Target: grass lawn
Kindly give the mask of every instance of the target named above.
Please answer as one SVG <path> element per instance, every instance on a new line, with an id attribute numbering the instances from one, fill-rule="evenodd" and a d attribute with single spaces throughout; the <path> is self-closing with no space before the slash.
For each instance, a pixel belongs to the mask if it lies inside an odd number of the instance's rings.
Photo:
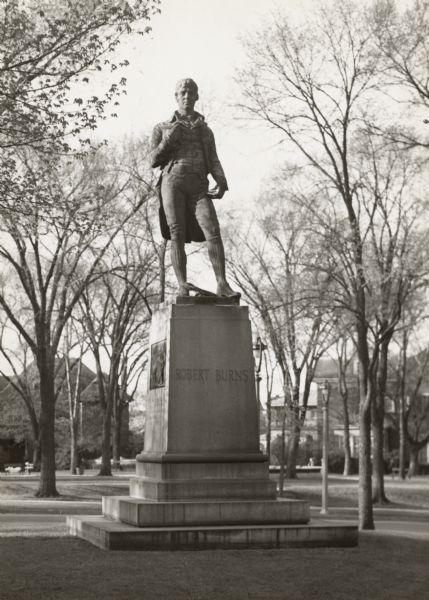
<path id="1" fill-rule="evenodd" d="M 409 508 L 424 508 L 429 509 L 429 477 L 419 477 L 409 480 L 392 479 L 386 475 L 385 482 L 385 487 L 387 498 L 392 503 L 392 507 Z M 347 478 L 331 476 L 329 480 L 329 503 L 331 507 L 342 506 L 357 507 L 358 503 L 357 490 L 358 483 L 357 478 Z M 313 506 L 321 506 L 321 481 L 313 476 L 309 478 L 302 477 L 293 481 L 286 481 L 284 487 L 285 497 L 305 499 Z"/>
<path id="2" fill-rule="evenodd" d="M 118 495 L 129 495 L 129 483 L 128 476 L 115 476 L 111 478 L 99 478 L 94 473 L 86 477 L 59 477 L 57 483 L 57 489 L 60 494 L 59 502 L 66 500 L 101 501 L 101 496 Z M 419 477 L 403 481 L 386 476 L 385 481 L 386 492 L 392 507 L 401 508 L 424 508 L 429 509 L 429 477 Z M 305 499 L 313 506 L 321 506 L 321 478 L 317 475 L 302 475 L 296 480 L 284 482 L 285 497 Z M 330 476 L 329 483 L 329 503 L 331 507 L 345 506 L 357 507 L 357 486 L 358 482 L 356 477 L 347 478 L 335 476 Z M 35 499 L 34 495 L 38 486 L 37 476 L 9 479 L 5 476 L 0 478 L 0 500 L 27 499 Z"/>
<path id="3" fill-rule="evenodd" d="M 429 581 L 429 542 L 396 538 L 384 538 L 375 534 L 363 534 L 358 548 L 346 549 L 312 549 L 179 552 L 111 552 L 100 550 L 80 540 L 68 538 L 47 539 L 37 538 L 0 538 L 1 571 L 0 600 L 186 600 L 388 600 L 410 600 L 427 597 Z"/>
<path id="4" fill-rule="evenodd" d="M 127 478 L 120 477 L 104 478 L 99 478 L 96 476 L 89 476 L 84 478 L 58 479 L 57 484 L 57 490 L 59 493 L 58 501 L 71 500 L 101 500 L 101 496 L 118 495 L 128 495 L 129 491 L 129 482 Z M 28 499 L 35 499 L 35 494 L 38 487 L 38 477 L 27 477 L 17 478 L 10 480 L 6 477 L 0 478 L 0 499 L 6 500 L 10 500 L 14 498 L 23 500 Z"/>

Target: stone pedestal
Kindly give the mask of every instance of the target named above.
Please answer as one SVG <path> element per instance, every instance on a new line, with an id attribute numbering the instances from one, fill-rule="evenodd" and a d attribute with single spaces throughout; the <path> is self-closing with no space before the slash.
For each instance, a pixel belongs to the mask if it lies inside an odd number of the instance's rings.
<path id="1" fill-rule="evenodd" d="M 267 458 L 259 449 L 259 408 L 256 402 L 251 330 L 247 307 L 219 298 L 178 298 L 176 304 L 160 308 L 153 316 L 149 344 L 149 369 L 144 450 L 136 458 L 136 475 L 130 481 L 130 497 L 107 497 L 103 499 L 103 518 L 68 517 L 71 532 L 103 548 L 118 549 L 148 549 L 278 547 L 293 545 L 355 545 L 357 537 L 356 527 L 328 525 L 309 527 L 309 505 L 305 501 L 276 499 L 276 483 L 270 479 Z"/>
<path id="2" fill-rule="evenodd" d="M 145 440 L 144 452 L 137 456 L 137 476 L 131 483 L 131 496 L 161 501 L 232 498 L 249 499 L 275 499 L 275 483 L 269 480 L 267 458 L 259 449 L 259 408 L 256 403 L 251 331 L 247 306 L 192 303 L 171 305 L 160 309 L 153 317 L 150 337 L 149 391 L 147 396 Z"/>

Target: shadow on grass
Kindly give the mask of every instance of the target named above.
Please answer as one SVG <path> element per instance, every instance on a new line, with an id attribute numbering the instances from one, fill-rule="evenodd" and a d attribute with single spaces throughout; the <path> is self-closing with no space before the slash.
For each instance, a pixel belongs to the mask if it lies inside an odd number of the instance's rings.
<path id="1" fill-rule="evenodd" d="M 2 580 L 1 598 L 25 600 L 74 600 L 81 598 L 88 600 L 118 600 L 122 598 L 152 600 L 307 600 L 311 598 L 319 600 L 360 600 L 365 597 L 374 600 L 410 600 L 427 597 L 427 566 L 429 562 L 429 542 L 365 534 L 361 536 L 359 548 L 325 548 L 309 549 L 158 552 L 111 552 L 100 550 L 80 540 L 63 538 L 53 540 L 46 538 L 0 538 L 3 572 L 8 574 Z"/>

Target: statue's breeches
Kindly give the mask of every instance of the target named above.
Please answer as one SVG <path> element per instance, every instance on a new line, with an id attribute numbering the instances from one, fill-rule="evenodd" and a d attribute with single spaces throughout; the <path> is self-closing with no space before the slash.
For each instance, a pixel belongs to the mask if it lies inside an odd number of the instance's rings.
<path id="1" fill-rule="evenodd" d="M 162 203 L 172 240 L 185 243 L 187 228 L 192 227 L 192 220 L 197 221 L 207 241 L 218 239 L 220 235 L 219 224 L 213 202 L 207 195 L 208 187 L 208 178 L 192 174 L 164 173 L 162 177 L 161 189 Z"/>

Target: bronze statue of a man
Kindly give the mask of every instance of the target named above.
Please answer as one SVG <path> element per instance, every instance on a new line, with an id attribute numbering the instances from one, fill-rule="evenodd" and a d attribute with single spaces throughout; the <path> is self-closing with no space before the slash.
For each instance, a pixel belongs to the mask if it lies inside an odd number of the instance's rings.
<path id="1" fill-rule="evenodd" d="M 187 282 L 185 242 L 196 241 L 207 241 L 208 252 L 217 281 L 217 295 L 225 297 L 240 296 L 232 290 L 226 279 L 224 249 L 213 199 L 222 198 L 228 187 L 225 175 L 217 154 L 213 132 L 207 125 L 203 116 L 193 109 L 198 98 L 198 88 L 195 82 L 190 78 L 180 80 L 176 86 L 175 95 L 178 106 L 171 119 L 157 124 L 152 133 L 150 160 L 152 168 L 159 167 L 163 170 L 157 185 L 161 200 L 160 212 L 161 230 L 165 239 L 171 239 L 171 261 L 179 286 L 179 295 L 187 296 L 193 286 Z M 212 175 L 217 184 L 215 189 L 208 190 L 208 174 Z"/>

